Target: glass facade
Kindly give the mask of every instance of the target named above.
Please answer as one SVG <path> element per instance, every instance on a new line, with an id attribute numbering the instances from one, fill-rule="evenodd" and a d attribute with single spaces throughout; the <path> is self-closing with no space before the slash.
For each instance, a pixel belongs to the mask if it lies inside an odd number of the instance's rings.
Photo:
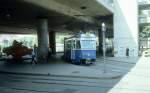
<path id="1" fill-rule="evenodd" d="M 150 4 L 150 0 L 138 0 L 139 4 Z"/>
<path id="2" fill-rule="evenodd" d="M 138 1 L 139 3 L 139 31 L 140 29 L 139 34 L 139 42 L 140 48 L 139 46 L 141 53 L 143 53 L 141 52 L 148 50 L 146 49 L 150 49 L 150 32 L 149 34 L 150 30 L 150 9 L 149 4 L 150 6 L 150 0 L 140 0 Z"/>
<path id="3" fill-rule="evenodd" d="M 139 10 L 139 22 L 142 23 L 150 23 L 150 9 L 147 9 L 143 10 Z"/>

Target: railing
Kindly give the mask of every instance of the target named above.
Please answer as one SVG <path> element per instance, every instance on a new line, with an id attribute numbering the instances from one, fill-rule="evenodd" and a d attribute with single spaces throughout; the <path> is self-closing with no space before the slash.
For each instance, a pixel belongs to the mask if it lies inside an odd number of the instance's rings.
<path id="1" fill-rule="evenodd" d="M 150 9 L 144 9 L 140 10 L 139 8 L 139 16 L 141 17 L 145 16 L 143 17 L 150 17 Z"/>
<path id="2" fill-rule="evenodd" d="M 139 5 L 150 4 L 150 0 L 140 0 L 138 1 Z"/>
<path id="3" fill-rule="evenodd" d="M 150 23 L 150 17 L 144 16 L 140 16 L 139 19 L 139 23 Z"/>

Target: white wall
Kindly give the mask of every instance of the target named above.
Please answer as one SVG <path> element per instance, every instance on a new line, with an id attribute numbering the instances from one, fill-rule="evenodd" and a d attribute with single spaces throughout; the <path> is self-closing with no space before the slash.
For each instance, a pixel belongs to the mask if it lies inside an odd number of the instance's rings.
<path id="1" fill-rule="evenodd" d="M 132 56 L 138 56 L 138 5 L 137 0 L 114 0 L 114 41 L 115 53 L 116 51 L 115 56 L 117 57 L 122 56 L 122 57 L 126 56 L 126 49 L 128 46 L 129 50 L 129 55 Z"/>

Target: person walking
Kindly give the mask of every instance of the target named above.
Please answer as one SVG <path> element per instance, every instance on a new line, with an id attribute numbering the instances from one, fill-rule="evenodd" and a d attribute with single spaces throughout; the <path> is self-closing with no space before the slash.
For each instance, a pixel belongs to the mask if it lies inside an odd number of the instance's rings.
<path id="1" fill-rule="evenodd" d="M 32 51 L 32 57 L 31 64 L 34 64 L 32 63 L 37 64 L 37 48 L 35 44 L 34 47 Z"/>

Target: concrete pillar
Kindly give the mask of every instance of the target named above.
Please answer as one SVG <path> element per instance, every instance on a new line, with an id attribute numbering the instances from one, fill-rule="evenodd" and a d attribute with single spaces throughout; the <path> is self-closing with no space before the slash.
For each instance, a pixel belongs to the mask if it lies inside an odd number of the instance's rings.
<path id="1" fill-rule="evenodd" d="M 54 31 L 50 31 L 49 34 L 49 42 L 51 50 L 52 55 L 55 55 L 56 53 L 56 41 L 55 32 Z"/>
<path id="2" fill-rule="evenodd" d="M 48 54 L 48 50 L 49 44 L 48 46 L 49 40 L 48 25 L 48 20 L 45 18 L 39 18 L 38 21 L 37 25 L 37 29 L 38 43 L 37 59 L 38 62 L 45 62 L 47 59 Z"/>
<path id="3" fill-rule="evenodd" d="M 102 56 L 103 50 L 102 49 L 103 45 L 102 44 L 103 40 L 102 36 L 102 32 L 101 27 L 99 30 L 98 28 L 98 33 L 99 45 L 99 55 Z"/>
<path id="4" fill-rule="evenodd" d="M 129 48 L 129 56 L 136 56 L 134 57 L 138 56 L 138 4 L 137 0 L 114 0 L 114 11 L 115 9 L 114 16 L 114 46 L 115 56 L 118 57 L 125 57 L 126 55 L 126 49 Z"/>

